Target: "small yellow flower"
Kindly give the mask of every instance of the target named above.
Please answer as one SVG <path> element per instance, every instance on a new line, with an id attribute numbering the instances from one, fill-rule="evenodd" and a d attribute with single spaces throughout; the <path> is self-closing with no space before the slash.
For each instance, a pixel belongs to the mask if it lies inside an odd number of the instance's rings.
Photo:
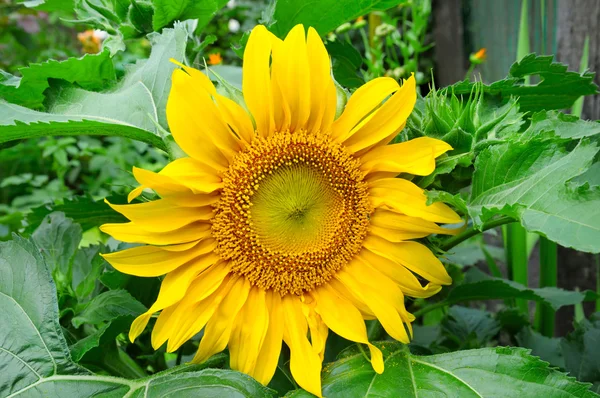
<path id="1" fill-rule="evenodd" d="M 210 65 L 217 65 L 222 63 L 222 59 L 221 54 L 217 52 L 218 53 L 215 53 L 209 54 L 209 58 L 208 63 Z"/>
<path id="2" fill-rule="evenodd" d="M 360 22 L 364 21 L 364 17 L 363 16 L 359 16 L 356 20 L 355 22 Z"/>
<path id="3" fill-rule="evenodd" d="M 83 32 L 78 33 L 77 36 L 78 41 L 82 44 L 82 48 L 84 52 L 92 54 L 97 53 L 100 51 L 102 40 L 98 34 L 94 30 L 90 29 Z"/>
<path id="4" fill-rule="evenodd" d="M 405 309 L 405 297 L 430 297 L 452 281 L 442 264 L 426 246 L 413 240 L 427 235 L 456 233 L 437 224 L 460 223 L 460 217 L 442 202 L 427 206 L 424 191 L 408 180 L 394 177 L 402 173 L 424 176 L 434 171 L 436 158 L 452 148 L 445 142 L 428 137 L 387 145 L 403 128 L 417 99 L 415 78 L 411 76 L 401 86 L 392 78 L 377 78 L 360 87 L 349 100 L 342 115 L 336 119 L 337 95 L 326 49 L 316 30 L 296 25 L 282 42 L 261 25 L 252 30 L 244 54 L 242 90 L 247 109 L 218 93 L 206 74 L 184 65 L 174 71 L 166 112 L 172 136 L 189 157 L 173 160 L 159 174 L 134 167 L 133 174 L 141 185 L 129 194 L 130 202 L 145 189 L 153 189 L 161 198 L 152 202 L 110 206 L 131 220 L 127 223 L 102 225 L 101 230 L 119 240 L 143 245 L 103 256 L 120 272 L 145 277 L 165 276 L 156 302 L 133 322 L 129 335 L 132 341 L 142 333 L 154 313 L 160 312 L 150 337 L 155 350 L 165 344 L 170 353 L 204 329 L 204 333 L 193 362 L 200 363 L 228 347 L 231 368 L 247 373 L 266 386 L 275 373 L 283 340 L 291 350 L 290 369 L 299 386 L 322 397 L 320 373 L 329 329 L 349 340 L 369 346 L 374 371 L 384 372 L 382 352 L 368 341 L 364 319 L 378 319 L 391 337 L 407 344 L 412 336 L 411 322 L 416 318 Z"/>
<path id="5" fill-rule="evenodd" d="M 487 56 L 487 52 L 486 48 L 481 48 L 475 53 L 471 54 L 470 58 L 470 62 L 474 64 L 480 64 L 484 62 L 486 60 Z"/>

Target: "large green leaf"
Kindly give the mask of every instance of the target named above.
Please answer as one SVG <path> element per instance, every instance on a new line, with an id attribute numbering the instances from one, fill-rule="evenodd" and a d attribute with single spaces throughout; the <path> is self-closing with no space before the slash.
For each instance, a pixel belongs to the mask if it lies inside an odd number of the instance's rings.
<path id="1" fill-rule="evenodd" d="M 0 243 L 0 306 L 3 312 L 0 326 L 0 397 L 62 396 L 67 397 L 86 397 L 97 396 L 121 398 L 126 395 L 130 397 L 154 397 L 171 396 L 185 390 L 186 395 L 194 396 L 245 397 L 272 397 L 272 392 L 248 376 L 235 371 L 212 369 L 192 371 L 198 367 L 184 365 L 147 378 L 132 380 L 114 377 L 94 375 L 72 362 L 58 319 L 58 308 L 55 286 L 38 248 L 32 243 L 17 236 L 11 241 Z"/>
<path id="2" fill-rule="evenodd" d="M 599 89 L 593 81 L 594 77 L 593 73 L 586 72 L 582 74 L 572 71 L 568 71 L 566 65 L 553 62 L 553 56 L 537 56 L 533 54 L 529 54 L 519 61 L 512 65 L 508 76 L 504 79 L 485 86 L 480 83 L 473 83 L 467 80 L 450 86 L 446 89 L 456 94 L 471 95 L 475 86 L 480 85 L 485 93 L 498 97 L 503 100 L 507 100 L 511 97 L 517 97 L 521 111 L 534 111 L 570 108 L 578 97 L 589 95 L 595 95 Z M 539 76 L 541 80 L 538 84 L 528 85 L 524 84 L 526 77 Z"/>
<path id="3" fill-rule="evenodd" d="M 72 319 L 73 326 L 78 327 L 83 323 L 94 324 L 100 324 L 104 322 L 112 320 L 119 317 L 135 317 L 146 311 L 145 307 L 124 290 L 112 290 L 100 294 L 92 299 L 82 312 Z"/>
<path id="4" fill-rule="evenodd" d="M 598 354 L 598 347 L 600 347 L 600 313 L 596 313 L 591 316 L 589 320 L 584 320 L 576 325 L 575 331 L 562 340 L 561 346 L 565 361 L 565 368 L 575 377 L 582 381 L 594 383 L 594 389 L 600 392 L 600 357 Z"/>
<path id="5" fill-rule="evenodd" d="M 82 237 L 82 229 L 78 224 L 74 224 L 71 219 L 65 218 L 64 213 L 56 212 L 48 215 L 44 218 L 32 235 L 35 244 L 39 247 L 47 265 L 48 265 L 55 278 L 60 274 L 65 276 L 70 274 L 71 261 L 76 252 Z"/>
<path id="6" fill-rule="evenodd" d="M 583 301 L 591 301 L 595 299 L 596 295 L 590 291 L 581 292 L 575 291 L 567 291 L 562 289 L 551 287 L 547 287 L 535 289 L 531 289 L 516 282 L 504 279 L 492 277 L 482 272 L 476 268 L 472 268 L 465 274 L 465 281 L 451 290 L 446 300 L 449 304 L 477 300 L 504 299 L 521 299 L 547 303 L 556 310 L 564 306 L 577 304 Z"/>
<path id="7" fill-rule="evenodd" d="M 24 139 L 51 136 L 72 136 L 85 135 L 118 136 L 145 142 L 167 152 L 166 144 L 155 134 L 125 122 L 107 118 L 77 115 L 64 115 L 39 112 L 4 102 L 0 102 L 0 143 Z"/>
<path id="8" fill-rule="evenodd" d="M 600 252 L 600 190 L 572 184 L 567 184 L 569 180 L 583 173 L 591 164 L 599 149 L 593 144 L 584 140 L 571 151 L 572 144 L 549 139 L 537 139 L 526 142 L 510 142 L 490 147 L 482 151 L 476 160 L 470 200 L 468 204 L 469 212 L 477 226 L 499 214 L 517 217 L 527 230 L 540 233 L 563 246 L 587 252 Z"/>
<path id="9" fill-rule="evenodd" d="M 323 380 L 323 395 L 330 398 L 341 397 L 478 397 L 508 397 L 512 396 L 529 397 L 598 397 L 588 390 L 589 386 L 548 367 L 548 363 L 529 355 L 527 350 L 520 348 L 499 347 L 460 351 L 446 354 L 427 356 L 412 355 L 405 346 L 398 343 L 386 342 L 378 344 L 384 353 L 385 363 L 385 371 L 380 375 L 376 374 L 363 353 L 355 349 L 351 349 L 342 353 L 341 358 L 325 369 Z M 304 396 L 299 393 L 291 397 L 299 397 Z"/>
<path id="10" fill-rule="evenodd" d="M 223 7 L 227 2 L 227 0 L 205 0 L 201 1 L 189 0 L 152 0 L 154 7 L 154 14 L 152 20 L 153 29 L 157 31 L 175 21 L 180 20 L 197 19 L 198 28 L 201 29 L 205 27 L 219 9 Z"/>
<path id="11" fill-rule="evenodd" d="M 44 92 L 49 86 L 48 79 L 62 80 L 76 84 L 87 90 L 99 90 L 103 89 L 116 78 L 114 68 L 108 52 L 103 52 L 99 54 L 87 54 L 80 58 L 70 58 L 64 61 L 51 60 L 38 64 L 32 64 L 25 68 L 20 68 L 21 78 L 12 77 L 6 74 L 0 75 L 0 98 L 12 103 L 31 108 L 43 108 Z"/>
<path id="12" fill-rule="evenodd" d="M 311 1 L 299 0 L 273 0 L 269 10 L 271 14 L 265 16 L 266 22 L 272 32 L 282 39 L 296 24 L 303 24 L 307 28 L 311 25 L 322 36 L 332 31 L 345 22 L 350 21 L 374 11 L 382 11 L 406 2 L 406 0 L 360 0 L 350 1 L 328 0 Z"/>
<path id="13" fill-rule="evenodd" d="M 543 111 L 532 114 L 530 126 L 523 132 L 519 134 L 517 138 L 521 141 L 527 141 L 535 137 L 555 135 L 562 138 L 571 139 L 577 139 L 594 136 L 600 134 L 600 123 L 590 121 L 582 120 L 575 116 L 565 114 L 555 111 Z"/>

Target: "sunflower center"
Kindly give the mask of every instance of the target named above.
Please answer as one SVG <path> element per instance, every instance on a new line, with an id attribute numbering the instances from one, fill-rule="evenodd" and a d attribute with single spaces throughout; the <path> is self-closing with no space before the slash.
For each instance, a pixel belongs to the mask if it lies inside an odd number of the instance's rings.
<path id="1" fill-rule="evenodd" d="M 368 200 L 367 187 L 357 161 L 339 145 L 331 142 L 328 137 L 297 131 L 292 134 L 287 132 L 278 133 L 267 139 L 256 139 L 250 147 L 238 154 L 223 177 L 224 187 L 213 221 L 212 232 L 218 244 L 217 251 L 223 259 L 229 260 L 233 272 L 245 276 L 253 284 L 265 289 L 273 289 L 283 294 L 300 294 L 326 282 L 358 252 L 368 229 L 371 207 Z"/>

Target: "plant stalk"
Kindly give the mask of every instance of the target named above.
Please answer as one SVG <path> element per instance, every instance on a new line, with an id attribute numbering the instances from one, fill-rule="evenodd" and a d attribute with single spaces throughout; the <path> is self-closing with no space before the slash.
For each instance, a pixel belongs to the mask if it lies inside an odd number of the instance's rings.
<path id="1" fill-rule="evenodd" d="M 514 218 L 510 217 L 504 216 L 491 221 L 487 222 L 483 224 L 480 230 L 473 227 L 466 230 L 455 236 L 451 237 L 447 239 L 440 245 L 440 249 L 444 251 L 448 251 L 457 245 L 473 236 L 474 236 L 486 230 L 500 226 L 506 224 L 512 223 L 516 221 Z"/>
<path id="2" fill-rule="evenodd" d="M 539 243 L 540 263 L 540 280 L 539 287 L 557 287 L 557 244 L 544 237 L 540 237 Z M 555 312 L 547 303 L 538 303 L 536 306 L 536 327 L 540 333 L 547 337 L 553 337 L 555 325 Z"/>
<path id="3" fill-rule="evenodd" d="M 527 240 L 527 232 L 520 224 L 514 223 L 506 226 L 506 236 L 505 245 L 506 257 L 509 279 L 528 287 L 528 263 Z M 522 313 L 528 314 L 528 304 L 526 300 L 521 299 L 516 301 L 517 306 Z"/>

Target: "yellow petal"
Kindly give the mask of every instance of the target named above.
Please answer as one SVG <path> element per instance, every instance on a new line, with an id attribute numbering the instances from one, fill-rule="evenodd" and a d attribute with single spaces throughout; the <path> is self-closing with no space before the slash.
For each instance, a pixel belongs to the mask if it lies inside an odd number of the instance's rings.
<path id="1" fill-rule="evenodd" d="M 256 128 L 260 136 L 265 137 L 274 129 L 273 104 L 273 100 L 271 96 L 270 59 L 272 47 L 272 35 L 263 25 L 258 25 L 252 31 L 249 37 L 244 53 L 242 84 L 243 95 L 247 106 L 255 121 Z"/>
<path id="2" fill-rule="evenodd" d="M 244 140 L 247 143 L 252 143 L 254 136 L 254 128 L 251 120 L 245 109 L 230 99 L 221 95 L 215 95 L 215 100 L 217 103 L 220 111 L 223 118 L 240 139 Z"/>
<path id="3" fill-rule="evenodd" d="M 176 194 L 180 194 L 191 193 L 191 189 L 170 177 L 133 166 L 133 174 L 135 178 L 142 186 L 131 192 L 128 198 L 129 202 L 139 195 L 144 188 L 150 188 L 162 196 L 166 196 Z"/>
<path id="4" fill-rule="evenodd" d="M 294 379 L 302 388 L 315 395 L 322 397 L 320 373 L 322 364 L 318 354 L 313 349 L 307 338 L 307 321 L 302 312 L 300 300 L 297 296 L 288 294 L 282 298 L 284 325 L 284 339 L 289 348 L 291 353 L 290 362 L 290 368 Z"/>
<path id="5" fill-rule="evenodd" d="M 250 284 L 246 278 L 239 278 L 232 287 L 230 292 L 224 298 L 213 315 L 208 322 L 205 329 L 203 338 L 200 342 L 199 348 L 196 354 L 192 360 L 193 363 L 202 363 L 211 356 L 225 349 L 229 340 L 233 324 L 240 310 L 246 301 L 250 288 Z"/>
<path id="6" fill-rule="evenodd" d="M 127 202 L 128 200 L 128 203 L 132 201 L 140 195 L 141 195 L 143 191 L 146 188 L 143 186 L 139 186 L 131 191 L 128 195 Z"/>
<path id="7" fill-rule="evenodd" d="M 437 293 L 441 290 L 441 286 L 433 283 L 428 283 L 424 288 L 415 275 L 402 265 L 387 258 L 383 257 L 368 250 L 362 250 L 357 256 L 372 267 L 378 270 L 399 285 L 404 294 L 411 297 L 424 298 L 430 297 Z"/>
<path id="8" fill-rule="evenodd" d="M 358 152 L 362 150 L 373 146 L 384 140 L 406 122 L 408 117 L 412 111 L 416 102 L 416 82 L 414 76 L 411 76 L 396 93 L 381 106 L 370 120 L 358 129 L 352 130 L 350 134 L 343 143 L 351 152 Z"/>
<path id="9" fill-rule="evenodd" d="M 279 127 L 283 130 L 295 131 L 296 129 L 305 127 L 309 117 L 311 109 L 310 86 L 310 80 L 307 47 L 304 27 L 301 25 L 296 25 L 288 34 L 284 41 L 282 46 L 273 51 L 272 64 L 275 79 L 282 95 L 281 100 L 286 103 L 290 113 L 290 117 L 289 124 L 284 124 Z"/>
<path id="10" fill-rule="evenodd" d="M 169 177 L 177 183 L 188 188 L 194 193 L 199 194 L 206 193 L 210 193 L 223 187 L 221 178 L 214 169 L 205 165 L 190 157 L 173 160 L 161 170 L 159 174 Z"/>
<path id="11" fill-rule="evenodd" d="M 315 302 L 308 304 L 306 300 L 302 302 L 302 311 L 308 323 L 310 334 L 310 338 L 313 349 L 319 356 L 323 362 L 326 345 L 326 342 L 329 330 L 327 326 L 323 321 L 320 315 L 314 310 Z M 312 300 L 311 296 L 305 296 L 305 299 Z"/>
<path id="12" fill-rule="evenodd" d="M 132 275 L 148 277 L 163 275 L 174 270 L 189 261 L 214 250 L 217 242 L 212 239 L 205 239 L 199 242 L 193 242 L 180 245 L 159 247 L 155 246 L 142 246 L 102 255 L 114 268 L 121 272 Z M 214 262 L 219 258 L 216 254 L 211 253 L 203 257 L 203 261 Z"/>
<path id="13" fill-rule="evenodd" d="M 184 207 L 168 198 L 137 204 L 119 205 L 110 204 L 105 198 L 105 202 L 112 208 L 144 229 L 153 232 L 166 232 L 175 230 L 183 227 L 196 221 L 209 220 L 213 217 L 213 209 L 211 206 L 195 207 Z"/>
<path id="14" fill-rule="evenodd" d="M 336 279 L 333 279 L 328 282 L 329 286 L 335 290 L 339 295 L 347 300 L 355 307 L 359 310 L 363 318 L 364 319 L 371 320 L 376 319 L 376 317 L 372 310 L 364 303 L 358 294 L 351 291 L 346 286 Z"/>
<path id="15" fill-rule="evenodd" d="M 388 334 L 395 339 L 407 344 L 409 340 L 408 334 L 405 328 L 404 324 L 409 322 L 404 311 L 404 314 L 399 312 L 399 307 L 403 305 L 403 297 L 399 288 L 395 288 L 392 281 L 385 282 L 385 277 L 378 277 L 376 270 L 369 267 L 365 267 L 361 262 L 355 260 L 350 264 L 336 274 L 336 278 L 342 282 L 347 288 L 359 295 L 361 299 L 375 314 Z M 384 281 L 383 285 L 376 285 Z M 405 315 L 404 320 L 400 315 Z M 402 303 L 398 302 L 402 299 Z"/>
<path id="16" fill-rule="evenodd" d="M 213 95 L 216 94 L 216 89 L 211 81 L 206 74 L 194 68 L 185 65 L 173 59 L 170 59 L 170 63 L 171 62 L 181 67 L 186 73 L 192 77 L 189 82 L 190 84 L 195 86 L 199 90 L 204 90 Z"/>
<path id="17" fill-rule="evenodd" d="M 335 94 L 335 87 L 331 75 L 330 59 L 323 42 L 314 28 L 309 27 L 307 41 L 308 62 L 310 70 L 310 97 L 311 107 L 310 114 L 307 126 L 307 131 L 319 131 L 324 132 L 328 131 L 333 121 L 336 105 L 336 97 L 330 95 L 332 89 Z"/>
<path id="18" fill-rule="evenodd" d="M 432 222 L 417 218 L 378 208 L 370 217 L 371 229 L 371 233 L 386 239 L 392 242 L 397 242 L 425 237 L 431 234 L 441 234 L 454 235 L 460 232 L 461 229 L 453 229 L 443 228 Z"/>
<path id="19" fill-rule="evenodd" d="M 105 224 L 100 227 L 100 230 L 118 240 L 131 243 L 139 243 L 155 245 L 168 245 L 184 243 L 207 238 L 211 236 L 211 224 L 204 222 L 195 222 L 174 230 L 166 232 L 154 232 L 146 230 L 134 222 L 118 224 Z"/>
<path id="20" fill-rule="evenodd" d="M 204 145 L 212 143 L 230 160 L 240 148 L 237 140 L 222 117 L 210 93 L 197 85 L 193 84 L 195 79 L 181 70 L 175 70 L 172 76 L 172 84 L 167 106 L 167 117 L 174 138 L 185 152 L 188 147 Z M 192 152 L 190 156 L 196 157 Z M 203 161 L 202 157 L 197 160 Z"/>
<path id="21" fill-rule="evenodd" d="M 267 332 L 256 363 L 252 376 L 257 380 L 264 385 L 268 384 L 272 378 L 276 370 L 282 345 L 284 323 L 282 309 L 281 298 L 279 294 L 271 290 L 267 292 L 266 301 L 268 309 L 268 315 L 269 319 Z"/>
<path id="22" fill-rule="evenodd" d="M 321 316 L 326 325 L 338 335 L 348 340 L 368 345 L 371 353 L 371 360 L 374 370 L 379 374 L 383 373 L 384 367 L 383 357 L 380 350 L 376 347 L 369 343 L 365 324 L 360 312 L 357 308 L 344 298 L 327 283 L 310 292 L 316 299 L 316 310 Z"/>
<path id="23" fill-rule="evenodd" d="M 230 368 L 252 375 L 256 366 L 258 357 L 262 347 L 269 325 L 269 316 L 266 301 L 266 291 L 257 287 L 253 287 L 250 291 L 246 303 L 236 318 L 236 324 L 231 336 L 228 347 L 230 355 Z"/>
<path id="24" fill-rule="evenodd" d="M 434 283 L 440 285 L 448 285 L 453 282 L 446 270 L 438 258 L 425 246 L 419 243 L 410 241 L 398 243 L 393 243 L 378 237 L 371 235 L 364 240 L 364 247 L 371 251 L 401 264 L 413 272 Z"/>
<path id="25" fill-rule="evenodd" d="M 166 113 L 169 126 L 174 139 L 185 153 L 201 162 L 205 163 L 218 170 L 222 170 L 228 167 L 228 159 L 221 149 L 212 141 L 211 136 L 216 132 L 207 132 L 207 126 L 215 127 L 225 122 L 218 120 L 218 113 L 209 114 L 209 109 L 195 109 L 199 101 L 195 101 L 196 93 L 191 86 L 190 81 L 194 79 L 181 70 L 175 69 L 172 75 L 172 86 L 167 102 Z M 202 124 L 202 117 L 210 118 L 211 123 L 206 125 Z M 203 103 L 210 101 L 209 94 L 205 92 L 204 100 L 208 97 L 208 101 L 200 101 Z M 217 132 L 222 134 L 223 128 L 218 128 Z"/>
<path id="26" fill-rule="evenodd" d="M 224 297 L 228 294 L 236 280 L 228 275 L 223 276 L 222 269 L 215 268 L 215 273 L 210 276 L 197 278 L 192 284 L 183 300 L 179 302 L 170 318 L 170 322 L 173 328 L 170 333 L 157 333 L 156 337 L 153 330 L 153 339 L 157 344 L 162 345 L 166 339 L 168 339 L 167 352 L 171 352 L 175 351 L 188 340 L 201 331 L 217 309 Z"/>
<path id="27" fill-rule="evenodd" d="M 406 173 L 423 176 L 431 174 L 435 168 L 435 158 L 452 149 L 451 146 L 443 141 L 427 137 L 421 137 L 405 142 L 391 145 L 387 145 L 374 148 L 361 157 L 361 170 L 368 173 L 379 172 Z"/>
<path id="28" fill-rule="evenodd" d="M 390 95 L 400 87 L 394 79 L 387 77 L 380 77 L 372 80 L 362 86 L 355 91 L 349 100 L 341 116 L 332 124 L 332 136 L 338 142 L 343 142 L 348 136 L 351 130 L 362 120 L 369 115 Z"/>
<path id="29" fill-rule="evenodd" d="M 426 206 L 427 198 L 421 189 L 412 182 L 399 178 L 387 178 L 374 181 L 370 183 L 370 191 L 372 203 L 374 207 L 387 207 L 413 217 L 418 217 L 433 222 L 454 224 L 453 223 L 461 223 L 460 217 L 451 209 L 443 203 L 439 202 Z"/>

